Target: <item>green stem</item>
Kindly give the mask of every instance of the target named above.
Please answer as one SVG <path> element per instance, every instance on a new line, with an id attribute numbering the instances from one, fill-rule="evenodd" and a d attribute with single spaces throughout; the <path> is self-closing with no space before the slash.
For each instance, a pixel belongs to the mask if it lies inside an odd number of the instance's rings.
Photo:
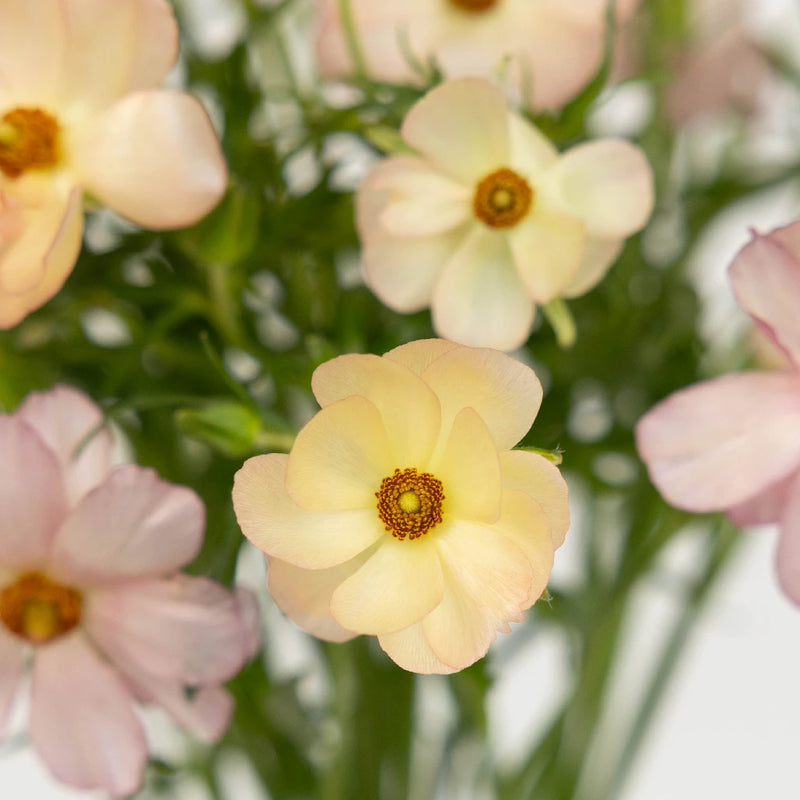
<path id="1" fill-rule="evenodd" d="M 352 9 L 352 4 L 351 0 L 339 0 L 339 6 L 340 14 L 348 50 L 354 64 L 356 76 L 362 81 L 367 79 L 368 71 L 366 61 L 358 39 L 358 35 L 355 26 Z"/>

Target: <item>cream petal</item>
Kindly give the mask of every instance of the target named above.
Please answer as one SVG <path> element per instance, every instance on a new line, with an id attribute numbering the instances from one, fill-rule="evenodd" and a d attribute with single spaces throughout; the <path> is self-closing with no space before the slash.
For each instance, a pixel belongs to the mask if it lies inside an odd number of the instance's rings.
<path id="1" fill-rule="evenodd" d="M 18 239 L 7 249 L 0 248 L 0 274 L 4 274 L 6 258 L 19 264 L 21 272 L 28 264 L 29 274 L 38 276 L 38 282 L 29 289 L 19 293 L 10 293 L 0 290 L 0 329 L 10 328 L 18 323 L 29 313 L 44 304 L 56 294 L 72 271 L 81 247 L 83 228 L 82 199 L 80 190 L 74 188 L 70 194 L 59 226 L 53 233 L 53 238 L 40 239 L 33 235 L 38 228 L 26 224 L 40 213 L 47 213 L 43 208 L 24 212 L 26 227 Z"/>
<path id="2" fill-rule="evenodd" d="M 487 425 L 473 408 L 467 407 L 456 413 L 448 437 L 441 442 L 442 446 L 431 462 L 430 468 L 433 474 L 442 481 L 445 493 L 444 510 L 448 518 L 472 520 L 491 523 L 496 521 L 500 515 L 501 473 L 497 448 Z"/>
<path id="3" fill-rule="evenodd" d="M 316 570 L 341 564 L 371 546 L 383 533 L 383 528 L 377 516 L 374 493 L 381 481 L 373 487 L 368 507 L 330 511 L 307 511 L 292 501 L 286 490 L 286 474 L 289 457 L 282 454 L 267 454 L 248 459 L 234 478 L 233 503 L 238 522 L 245 536 L 258 548 L 269 555 L 303 568 Z"/>
<path id="4" fill-rule="evenodd" d="M 319 404 L 324 407 L 352 395 L 364 396 L 379 410 L 388 436 L 392 461 L 400 467 L 424 467 L 431 455 L 439 432 L 441 415 L 437 397 L 424 381 L 408 369 L 394 361 L 372 355 L 348 354 L 328 361 L 317 367 L 312 376 L 312 389 Z"/>
<path id="5" fill-rule="evenodd" d="M 15 697 L 20 686 L 29 649 L 23 640 L 11 634 L 0 624 L 0 743 L 4 739 Z"/>
<path id="6" fill-rule="evenodd" d="M 189 488 L 172 484 L 160 479 L 155 471 L 130 464 L 118 467 L 111 471 L 104 482 L 85 496 L 64 522 L 57 534 L 53 548 L 51 569 L 66 578 L 90 583 L 158 575 L 180 568 L 195 557 L 201 547 L 205 522 L 205 508 L 199 497 Z"/>
<path id="7" fill-rule="evenodd" d="M 0 554 L 0 563 L 4 567 L 28 567 L 43 564 L 49 553 L 55 533 L 67 513 L 67 504 L 61 471 L 55 455 L 43 442 L 32 427 L 16 417 L 0 416 L 0 530 L 2 534 L 2 550 Z"/>
<path id="8" fill-rule="evenodd" d="M 496 629 L 517 616 L 527 603 L 533 578 L 533 570 L 522 550 L 503 533 L 491 526 L 460 522 L 435 539 L 444 571 L 445 589 L 442 602 L 423 619 L 423 629 L 426 639 L 439 659 L 454 669 L 463 669 L 483 656 L 496 636 Z"/>
<path id="9" fill-rule="evenodd" d="M 578 217 L 552 209 L 540 204 L 525 219 L 509 230 L 508 240 L 516 269 L 526 288 L 528 294 L 536 303 L 543 304 L 560 295 L 574 278 L 581 264 L 584 252 L 585 224 Z"/>
<path id="10" fill-rule="evenodd" d="M 446 265 L 435 287 L 432 303 L 433 324 L 438 334 L 463 344 L 509 350 L 522 345 L 528 338 L 535 313 L 534 304 L 517 272 L 505 234 L 490 232 L 477 223 L 465 238 L 463 244 Z"/>
<path id="11" fill-rule="evenodd" d="M 115 798 L 133 794 L 141 785 L 147 760 L 147 745 L 142 727 L 134 712 L 132 697 L 117 674 L 92 651 L 81 635 L 75 634 L 36 650 L 32 680 L 30 734 L 34 747 L 57 779 L 80 789 L 103 789 Z"/>
<path id="12" fill-rule="evenodd" d="M 583 252 L 580 265 L 570 281 L 561 291 L 561 297 L 572 298 L 583 295 L 601 281 L 610 268 L 617 259 L 624 245 L 624 241 L 603 239 L 590 235 L 585 237 Z"/>
<path id="13" fill-rule="evenodd" d="M 407 143 L 449 174 L 471 184 L 507 163 L 509 155 L 509 138 L 507 124 L 506 104 L 501 91 L 488 81 L 467 78 L 446 82 L 432 90 L 413 106 L 405 118 L 401 131 Z"/>
<path id="14" fill-rule="evenodd" d="M 778 579 L 783 590 L 795 604 L 800 605 L 800 480 L 795 480 L 789 500 L 780 517 L 780 531 L 776 556 L 776 564 Z"/>
<path id="15" fill-rule="evenodd" d="M 351 639 L 358 634 L 342 627 L 331 615 L 331 597 L 338 586 L 364 564 L 373 553 L 372 547 L 344 563 L 327 569 L 307 570 L 273 558 L 268 558 L 268 589 L 279 608 L 301 629 L 323 640 L 341 642 Z"/>
<path id="16" fill-rule="evenodd" d="M 30 424 L 57 456 L 62 467 L 69 505 L 74 505 L 81 497 L 101 483 L 111 468 L 112 460 L 113 438 L 108 427 L 104 427 L 103 411 L 83 393 L 69 386 L 57 386 L 49 391 L 30 393 L 14 414 Z"/>
<path id="17" fill-rule="evenodd" d="M 487 426 L 499 451 L 510 449 L 528 432 L 536 416 L 543 396 L 542 387 L 534 371 L 509 355 L 487 348 L 476 349 L 454 346 L 432 361 L 422 374 L 423 378 L 438 396 L 442 410 L 442 430 L 445 434 L 450 428 L 457 414 L 467 406 L 475 410 Z"/>
<path id="18" fill-rule="evenodd" d="M 379 635 L 378 640 L 381 647 L 394 662 L 404 669 L 423 674 L 451 674 L 457 671 L 440 660 L 433 651 L 425 638 L 421 621 L 401 631 Z"/>
<path id="19" fill-rule="evenodd" d="M 392 459 L 392 449 L 380 413 L 374 404 L 362 397 L 352 396 L 323 408 L 299 433 L 289 456 L 285 486 L 290 498 L 305 510 L 316 511 L 375 508 L 375 494 L 383 478 L 392 474 L 397 465 Z"/>
<path id="20" fill-rule="evenodd" d="M 403 629 L 418 621 L 441 601 L 443 589 L 442 569 L 432 533 L 415 540 L 398 540 L 387 533 L 376 551 L 354 574 L 343 581 L 333 592 L 330 606 L 333 617 L 343 628 L 365 634 L 381 634 Z"/>
<path id="21" fill-rule="evenodd" d="M 139 673 L 157 676 L 165 681 L 197 686 L 229 680 L 238 672 L 251 655 L 251 639 L 237 594 L 206 578 L 179 573 L 171 578 L 128 582 L 94 590 L 88 594 L 84 618 L 85 629 L 99 648 L 115 663 Z"/>
<path id="22" fill-rule="evenodd" d="M 541 507 L 547 518 L 554 548 L 560 547 L 564 540 L 570 525 L 570 516 L 567 484 L 558 468 L 544 457 L 536 453 L 520 451 L 508 451 L 500 454 L 503 485 L 505 489 L 522 490 L 531 496 Z"/>
<path id="23" fill-rule="evenodd" d="M 409 342 L 399 346 L 386 353 L 384 357 L 402 364 L 416 374 L 421 375 L 430 365 L 433 361 L 449 351 L 461 347 L 455 343 L 442 339 L 426 339 Z"/>
<path id="24" fill-rule="evenodd" d="M 507 116 L 510 146 L 509 164 L 512 169 L 519 172 L 528 179 L 533 179 L 549 167 L 555 164 L 559 156 L 558 151 L 551 141 L 534 125 L 527 120 L 514 112 L 508 111 Z"/>
<path id="25" fill-rule="evenodd" d="M 227 168 L 211 123 L 201 104 L 185 93 L 164 90 L 134 92 L 118 101 L 81 128 L 73 143 L 74 169 L 84 187 L 112 209 L 140 225 L 156 229 L 180 228 L 198 221 L 216 205 L 224 194 L 227 183 Z"/>
<path id="26" fill-rule="evenodd" d="M 798 322 L 797 297 L 800 297 L 800 221 L 764 236 L 754 233 L 752 241 L 741 250 L 730 267 L 729 276 L 739 305 L 752 316 L 773 342 L 783 349 L 796 366 L 800 367 L 800 326 Z"/>
<path id="27" fill-rule="evenodd" d="M 547 176 L 549 184 L 557 187 L 566 209 L 586 220 L 588 233 L 605 239 L 624 238 L 641 229 L 650 217 L 654 202 L 654 188 L 652 171 L 642 151 L 627 141 L 606 139 L 579 145 L 563 154 Z"/>
<path id="28" fill-rule="evenodd" d="M 724 510 L 750 499 L 800 466 L 800 376 L 790 373 L 741 373 L 727 375 L 695 385 L 675 393 L 651 409 L 636 425 L 636 441 L 639 454 L 647 466 L 652 481 L 666 500 L 677 507 L 692 511 Z"/>

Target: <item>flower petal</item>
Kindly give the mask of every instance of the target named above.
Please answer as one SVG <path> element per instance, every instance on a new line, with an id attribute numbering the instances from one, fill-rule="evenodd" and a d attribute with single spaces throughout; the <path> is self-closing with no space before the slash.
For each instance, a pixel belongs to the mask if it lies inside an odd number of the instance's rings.
<path id="1" fill-rule="evenodd" d="M 86 630 L 100 649 L 113 661 L 123 666 L 128 665 L 137 673 L 146 673 L 173 682 L 196 686 L 228 680 L 240 670 L 251 654 L 251 640 L 237 594 L 206 578 L 179 573 L 172 578 L 129 582 L 94 590 L 88 594 L 84 619 Z"/>
<path id="2" fill-rule="evenodd" d="M 110 430 L 104 424 L 103 412 L 84 393 L 67 386 L 57 386 L 49 391 L 30 393 L 14 414 L 32 426 L 42 439 L 57 456 L 62 467 L 69 504 L 73 505 L 90 490 L 100 484 L 111 468 L 113 441 Z"/>
<path id="3" fill-rule="evenodd" d="M 443 336 L 463 344 L 508 350 L 520 346 L 528 339 L 534 316 L 534 304 L 517 272 L 505 234 L 487 231 L 477 223 L 465 238 L 462 245 L 446 265 L 435 287 L 432 305 L 434 329 Z"/>
<path id="4" fill-rule="evenodd" d="M 202 543 L 206 512 L 202 502 L 193 490 L 162 481 L 153 470 L 133 465 L 124 465 L 114 469 L 102 484 L 86 495 L 66 520 L 57 534 L 53 549 L 51 569 L 67 579 L 90 582 L 154 576 L 180 568 L 196 556 Z"/>
<path id="5" fill-rule="evenodd" d="M 786 477 L 770 485 L 749 499 L 726 510 L 727 515 L 735 525 L 740 526 L 760 525 L 778 522 L 789 501 L 799 473 L 793 472 Z"/>
<path id="6" fill-rule="evenodd" d="M 528 295 L 537 303 L 543 304 L 561 294 L 574 278 L 581 264 L 584 252 L 585 223 L 574 215 L 554 210 L 540 204 L 534 211 L 508 232 L 508 239 L 516 269 L 526 287 Z"/>
<path id="7" fill-rule="evenodd" d="M 792 489 L 789 500 L 780 518 L 780 532 L 776 554 L 776 563 L 778 579 L 783 590 L 795 604 L 800 605 L 800 480 L 796 480 Z"/>
<path id="8" fill-rule="evenodd" d="M 636 426 L 636 440 L 639 454 L 647 465 L 651 479 L 666 500 L 677 507 L 692 511 L 724 510 L 751 498 L 795 469 L 800 463 L 800 376 L 787 373 L 742 373 L 722 376 L 676 392 L 649 411 Z"/>
<path id="9" fill-rule="evenodd" d="M 442 602 L 422 620 L 424 634 L 434 652 L 441 661 L 455 669 L 463 669 L 484 655 L 495 638 L 497 628 L 507 626 L 508 621 L 517 617 L 528 601 L 533 575 L 531 564 L 517 545 L 496 527 L 461 521 L 436 539 L 444 574 L 445 590 Z"/>
<path id="10" fill-rule="evenodd" d="M 133 794 L 141 785 L 147 760 L 147 745 L 142 727 L 134 712 L 132 697 L 116 673 L 92 651 L 81 635 L 71 635 L 38 650 L 34 662 L 32 686 L 30 733 L 33 745 L 57 779 L 80 789 L 102 788 L 115 798 Z"/>
<path id="11" fill-rule="evenodd" d="M 609 239 L 626 237 L 642 228 L 651 214 L 654 202 L 654 191 L 652 170 L 640 149 L 625 141 L 608 139 L 579 145 L 564 153 L 548 175 L 548 182 L 557 187 L 565 208 L 585 220 L 590 234 Z"/>
<path id="12" fill-rule="evenodd" d="M 268 589 L 279 608 L 300 628 L 317 637 L 328 641 L 342 642 L 359 635 L 342 627 L 332 616 L 330 607 L 332 595 L 339 585 L 361 567 L 372 554 L 373 549 L 368 549 L 346 562 L 327 569 L 307 570 L 273 558 L 268 558 Z"/>
<path id="13" fill-rule="evenodd" d="M 25 642 L 20 638 L 9 633 L 4 627 L 0 626 L 0 742 L 5 737 L 7 726 L 15 697 L 20 686 L 29 649 Z"/>
<path id="14" fill-rule="evenodd" d="M 509 157 L 509 138 L 507 124 L 507 107 L 501 91 L 489 81 L 468 78 L 446 82 L 427 93 L 407 114 L 401 130 L 403 136 L 408 144 L 454 177 L 471 184 L 497 169 L 506 165 Z"/>
<path id="15" fill-rule="evenodd" d="M 567 484 L 558 468 L 542 456 L 536 453 L 520 451 L 508 451 L 500 454 L 503 484 L 504 489 L 519 489 L 530 495 L 541 507 L 547 518 L 554 548 L 560 547 L 564 540 L 570 525 L 570 516 Z"/>
<path id="16" fill-rule="evenodd" d="M 441 416 L 438 398 L 422 379 L 397 362 L 372 355 L 348 354 L 330 360 L 317 367 L 312 377 L 312 389 L 320 405 L 324 407 L 352 395 L 363 396 L 375 405 L 381 414 L 392 451 L 391 458 L 398 466 L 422 466 L 428 461 L 438 436 Z"/>
<path id="17" fill-rule="evenodd" d="M 585 237 L 582 257 L 577 270 L 570 281 L 561 291 L 561 297 L 572 298 L 583 295 L 601 281 L 618 257 L 624 245 L 624 241 L 615 239 L 609 240 L 590 235 Z"/>
<path id="18" fill-rule="evenodd" d="M 800 295 L 800 221 L 764 236 L 754 233 L 752 241 L 741 250 L 730 267 L 729 275 L 739 305 L 749 313 L 774 343 L 781 347 L 796 366 L 800 368 L 800 323 L 798 319 L 797 299 Z"/>
<path id="19" fill-rule="evenodd" d="M 456 343 L 442 339 L 426 339 L 413 341 L 399 346 L 386 353 L 384 357 L 402 364 L 420 376 L 430 365 L 433 361 L 449 351 L 461 347 Z"/>
<path id="20" fill-rule="evenodd" d="M 367 634 L 381 634 L 403 629 L 418 621 L 441 601 L 443 590 L 442 571 L 434 538 L 431 533 L 413 541 L 400 541 L 387 533 L 377 550 L 355 573 L 340 584 L 331 597 L 331 612 L 335 620 L 346 629 Z"/>
<path id="21" fill-rule="evenodd" d="M 43 564 L 48 556 L 55 533 L 67 513 L 67 504 L 61 471 L 56 456 L 44 443 L 32 427 L 22 420 L 14 417 L 0 416 L 0 528 L 2 532 L 2 550 L 0 554 L 0 563 L 4 567 L 31 567 Z"/>
<path id="22" fill-rule="evenodd" d="M 423 674 L 452 674 L 458 670 L 440 661 L 426 640 L 423 630 L 423 624 L 419 622 L 401 631 L 379 635 L 378 640 L 381 647 L 394 662 L 404 669 Z"/>
<path id="23" fill-rule="evenodd" d="M 534 125 L 527 120 L 514 112 L 507 111 L 507 117 L 510 147 L 510 155 L 509 160 L 511 168 L 520 172 L 528 178 L 533 179 L 557 161 L 559 156 L 558 151 L 551 141 Z"/>
<path id="24" fill-rule="evenodd" d="M 289 457 L 281 454 L 267 454 L 248 459 L 234 477 L 233 502 L 238 522 L 245 536 L 262 551 L 278 559 L 306 569 L 318 570 L 345 562 L 372 545 L 383 533 L 383 528 L 377 516 L 374 493 L 381 481 L 373 488 L 368 508 L 327 511 L 307 511 L 292 501 L 286 490 L 286 476 Z"/>
<path id="25" fill-rule="evenodd" d="M 442 430 L 445 435 L 458 413 L 465 407 L 473 408 L 486 424 L 499 451 L 507 450 L 514 446 L 529 430 L 539 409 L 543 394 L 541 384 L 533 370 L 510 356 L 489 348 L 474 349 L 465 347 L 453 347 L 431 362 L 422 376 L 438 396 L 442 410 Z"/>
<path id="26" fill-rule="evenodd" d="M 453 422 L 448 437 L 441 442 L 441 449 L 431 462 L 430 469 L 443 483 L 445 493 L 444 508 L 448 517 L 494 523 L 500 515 L 501 473 L 497 448 L 485 422 L 473 408 L 467 407 L 458 412 Z"/>
<path id="27" fill-rule="evenodd" d="M 286 490 L 293 501 L 307 511 L 375 508 L 375 494 L 385 476 L 392 474 L 397 465 L 392 458 L 392 450 L 380 413 L 374 404 L 362 397 L 351 396 L 325 407 L 299 432 L 290 454 L 286 476 Z"/>
<path id="28" fill-rule="evenodd" d="M 73 144 L 74 168 L 85 188 L 114 210 L 143 226 L 156 229 L 178 228 L 194 223 L 205 215 L 218 203 L 225 191 L 227 180 L 227 169 L 209 118 L 199 102 L 185 93 L 165 90 L 135 92 L 124 97 L 83 127 Z"/>

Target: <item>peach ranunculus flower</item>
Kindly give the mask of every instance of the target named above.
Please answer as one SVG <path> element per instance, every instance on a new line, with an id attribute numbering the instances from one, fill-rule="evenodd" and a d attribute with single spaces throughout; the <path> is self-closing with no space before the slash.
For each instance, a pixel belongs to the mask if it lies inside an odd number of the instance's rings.
<path id="1" fill-rule="evenodd" d="M 778 523 L 780 532 L 777 555 L 777 573 L 782 588 L 796 604 L 800 604 L 800 314 L 800 220 L 764 236 L 756 234 L 730 266 L 730 278 L 739 303 L 769 339 L 786 355 L 785 369 L 744 372 L 717 377 L 676 392 L 655 406 L 639 421 L 636 431 L 637 447 L 656 487 L 668 502 L 677 507 L 696 512 L 723 511 L 738 525 Z"/>
<path id="2" fill-rule="evenodd" d="M 430 305 L 437 334 L 463 344 L 511 349 L 523 344 L 529 334 L 537 306 L 557 298 L 581 295 L 597 284 L 617 257 L 626 238 L 643 227 L 653 207 L 653 174 L 641 150 L 624 140 L 599 140 L 580 145 L 560 154 L 532 123 L 508 109 L 500 90 L 487 81 L 469 78 L 448 82 L 432 90 L 411 109 L 402 125 L 402 136 L 415 154 L 393 156 L 381 161 L 360 185 L 357 197 L 357 219 L 367 283 L 384 304 L 400 312 L 416 312 Z"/>
<path id="3" fill-rule="evenodd" d="M 6 733 L 11 707 L 23 679 L 26 662 L 32 657 L 30 742 L 57 779 L 78 788 L 101 788 L 113 796 L 128 796 L 140 786 L 147 761 L 147 742 L 135 710 L 137 703 L 156 703 L 199 738 L 215 741 L 228 726 L 233 700 L 220 684 L 236 674 L 257 648 L 257 614 L 253 594 L 232 592 L 210 580 L 176 572 L 196 556 L 202 542 L 205 511 L 194 491 L 162 481 L 153 470 L 133 465 L 111 466 L 112 440 L 97 406 L 75 389 L 59 387 L 49 392 L 30 395 L 14 414 L 0 415 L 0 712 L 0 738 Z M 191 698 L 184 692 L 188 686 L 197 690 Z"/>
<path id="4" fill-rule="evenodd" d="M 176 59 L 178 46 L 177 25 L 166 0 L 3 0 L 0 10 L 0 328 L 9 328 L 51 298 L 65 282 L 79 254 L 83 227 L 81 194 L 85 191 L 135 223 L 157 229 L 182 227 L 198 220 L 214 207 L 226 189 L 227 169 L 209 119 L 200 102 L 183 92 L 156 89 Z"/>
<path id="5" fill-rule="evenodd" d="M 498 630 L 506 632 L 541 595 L 547 584 L 555 549 L 562 543 L 569 523 L 566 485 L 557 468 L 538 453 L 510 450 L 530 428 L 542 398 L 542 388 L 533 370 L 496 350 L 470 348 L 439 340 L 424 340 L 397 347 L 384 356 L 344 355 L 319 366 L 311 383 L 322 409 L 300 432 L 290 453 L 261 455 L 248 460 L 236 475 L 232 501 L 243 533 L 269 557 L 268 587 L 277 604 L 303 629 L 323 639 L 342 642 L 358 634 L 376 635 L 382 648 L 402 668 L 423 673 L 450 673 L 467 667 L 486 653 Z"/>
<path id="6" fill-rule="evenodd" d="M 424 63 L 433 58 L 447 78 L 494 76 L 506 57 L 518 92 L 530 89 L 524 103 L 536 110 L 559 108 L 578 93 L 599 69 L 603 55 L 607 1 L 597 0 L 350 0 L 354 33 L 369 77 L 398 83 L 420 80 L 409 59 L 409 55 Z M 328 76 L 352 75 L 355 67 L 348 44 L 348 35 L 341 12 L 342 0 L 318 0 L 320 17 L 316 52 L 321 71 Z M 639 5 L 639 0 L 616 0 L 617 21 L 625 21 Z"/>

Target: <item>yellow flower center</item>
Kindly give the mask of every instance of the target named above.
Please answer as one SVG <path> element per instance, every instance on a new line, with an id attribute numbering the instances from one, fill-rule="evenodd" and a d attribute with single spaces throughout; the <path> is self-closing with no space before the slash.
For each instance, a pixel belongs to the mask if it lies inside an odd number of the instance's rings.
<path id="1" fill-rule="evenodd" d="M 383 479 L 380 488 L 376 493 L 378 514 L 386 529 L 396 538 L 414 540 L 426 534 L 442 521 L 442 504 L 444 497 L 442 482 L 430 473 L 418 473 L 414 467 L 401 470 L 395 469 L 394 474 Z"/>
<path id="2" fill-rule="evenodd" d="M 0 171 L 13 180 L 29 170 L 46 169 L 56 166 L 59 160 L 59 124 L 50 114 L 37 108 L 25 108 L 19 107 L 13 109 L 0 118 Z"/>
<path id="3" fill-rule="evenodd" d="M 0 619 L 11 632 L 26 639 L 35 644 L 42 644 L 65 634 L 80 623 L 82 605 L 82 598 L 80 593 L 74 589 L 52 581 L 40 573 L 26 573 L 0 591 Z"/>
<path id="4" fill-rule="evenodd" d="M 498 0 L 450 0 L 452 5 L 461 10 L 472 12 L 482 12 L 492 7 L 497 4 Z"/>
<path id="5" fill-rule="evenodd" d="M 533 190 L 524 178 L 508 168 L 502 168 L 484 177 L 477 185 L 473 200 L 473 208 L 475 216 L 491 228 L 512 227 L 525 217 L 531 207 L 534 197 Z"/>

